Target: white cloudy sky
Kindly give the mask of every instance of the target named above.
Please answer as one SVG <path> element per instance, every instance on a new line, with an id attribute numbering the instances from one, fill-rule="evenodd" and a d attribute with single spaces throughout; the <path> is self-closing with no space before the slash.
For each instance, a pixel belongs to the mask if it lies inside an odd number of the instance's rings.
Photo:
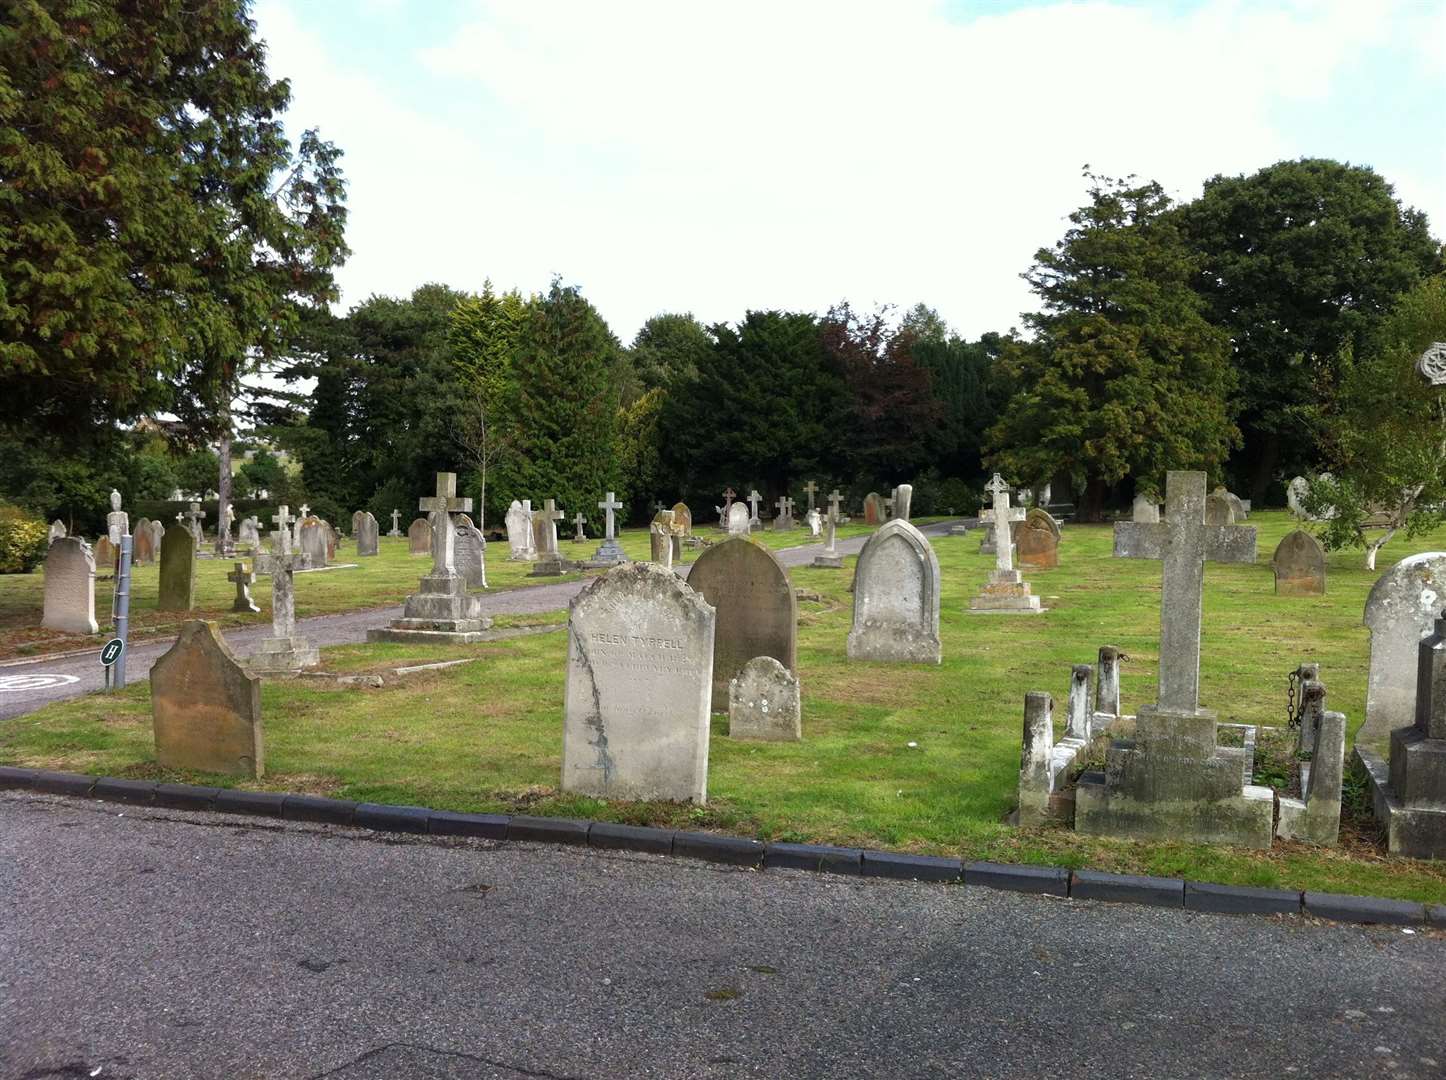
<path id="1" fill-rule="evenodd" d="M 706 322 L 736 320 L 750 307 L 819 310 L 844 297 L 859 305 L 931 303 L 963 334 L 1008 329 L 1032 300 L 1020 276 L 1037 248 L 1054 243 L 1085 194 L 1080 168 L 1157 178 L 1178 198 L 1191 198 L 1209 175 L 1249 172 L 1286 157 L 1325 156 L 1373 166 L 1446 235 L 1446 0 L 1319 2 L 939 3 L 910 0 L 709 3 L 578 0 L 257 0 L 254 11 L 275 74 L 293 81 L 292 127 L 315 126 L 345 150 L 353 257 L 340 275 L 346 306 L 375 293 L 404 294 L 425 281 L 539 291 L 555 275 L 580 286 L 625 341 L 656 311 L 691 311 Z"/>

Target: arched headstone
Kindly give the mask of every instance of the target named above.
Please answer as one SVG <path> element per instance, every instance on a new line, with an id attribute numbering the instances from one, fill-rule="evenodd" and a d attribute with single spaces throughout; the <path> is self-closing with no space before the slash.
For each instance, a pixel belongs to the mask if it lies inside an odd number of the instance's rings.
<path id="1" fill-rule="evenodd" d="M 730 537 L 704 551 L 690 569 L 688 584 L 717 610 L 717 627 L 713 642 L 712 705 L 718 712 L 727 709 L 729 683 L 753 657 L 770 655 L 796 674 L 797 607 L 795 594 L 786 571 L 773 552 L 745 537 Z"/>
<path id="2" fill-rule="evenodd" d="M 311 568 L 323 568 L 329 563 L 329 554 L 334 553 L 330 532 L 330 526 L 320 518 L 312 515 L 304 519 L 299 529 L 299 542 L 301 551 L 309 558 Z"/>
<path id="3" fill-rule="evenodd" d="M 485 564 L 486 541 L 482 534 L 470 521 L 466 515 L 459 515 L 455 529 L 454 559 L 457 572 L 463 576 L 469 588 L 487 588 Z"/>
<path id="4" fill-rule="evenodd" d="M 1036 568 L 1052 568 L 1058 566 L 1058 548 L 1060 537 L 1059 525 L 1052 516 L 1038 507 L 1029 509 L 1024 520 L 1018 523 L 1014 532 L 1015 552 L 1020 565 Z"/>
<path id="5" fill-rule="evenodd" d="M 927 539 L 910 523 L 897 518 L 883 525 L 866 543 L 859 557 L 855 575 L 853 623 L 847 642 L 847 655 L 853 659 L 940 664 L 942 653 L 939 635 L 940 573 L 937 557 Z"/>
<path id="6" fill-rule="evenodd" d="M 1286 534 L 1271 557 L 1277 595 L 1324 595 L 1326 583 L 1326 554 L 1319 540 L 1305 530 L 1297 529 Z"/>
<path id="7" fill-rule="evenodd" d="M 1205 524 L 1210 525 L 1233 525 L 1236 520 L 1236 513 L 1234 507 L 1228 498 L 1218 493 L 1212 493 L 1205 499 Z"/>
<path id="8" fill-rule="evenodd" d="M 94 601 L 96 562 L 91 547 L 80 537 L 58 537 L 50 543 L 45 563 L 42 627 L 70 633 L 93 634 L 98 631 Z"/>
<path id="9" fill-rule="evenodd" d="M 887 514 L 882 496 L 875 492 L 869 492 L 864 498 L 864 518 L 867 525 L 874 526 L 882 524 L 887 518 Z"/>
<path id="10" fill-rule="evenodd" d="M 409 553 L 413 555 L 431 555 L 432 533 L 430 524 L 426 518 L 419 517 L 413 521 L 408 530 Z"/>
<path id="11" fill-rule="evenodd" d="M 692 534 L 693 521 L 690 509 L 686 504 L 680 501 L 672 507 L 673 519 L 673 528 L 676 535 L 683 536 L 688 536 Z"/>
<path id="12" fill-rule="evenodd" d="M 747 506 L 741 503 L 734 502 L 728 510 L 727 528 L 730 535 L 747 537 L 750 533 L 751 523 Z"/>
<path id="13" fill-rule="evenodd" d="M 1404 559 L 1380 577 L 1371 590 L 1364 609 L 1363 621 L 1371 634 L 1365 722 L 1357 733 L 1355 742 L 1385 746 L 1392 730 L 1415 723 L 1416 677 L 1419 641 L 1433 631 L 1435 621 L 1446 605 L 1446 552 L 1427 552 Z"/>
<path id="14" fill-rule="evenodd" d="M 373 514 L 367 511 L 362 511 L 353 517 L 353 526 L 357 549 L 357 556 L 362 557 L 379 555 L 379 525 Z"/>

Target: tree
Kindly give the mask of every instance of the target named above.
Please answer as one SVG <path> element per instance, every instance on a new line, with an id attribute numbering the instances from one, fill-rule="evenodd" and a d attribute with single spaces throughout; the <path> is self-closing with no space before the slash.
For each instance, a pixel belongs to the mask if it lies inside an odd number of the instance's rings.
<path id="1" fill-rule="evenodd" d="M 1189 244 L 1204 256 L 1193 282 L 1209 303 L 1208 317 L 1229 332 L 1239 384 L 1239 416 L 1243 445 L 1235 471 L 1258 503 L 1279 474 L 1312 470 L 1320 459 L 1320 445 L 1308 420 L 1312 410 L 1327 403 L 1338 381 L 1336 362 L 1346 344 L 1356 348 L 1404 290 L 1443 267 L 1440 244 L 1431 238 L 1425 214 L 1400 206 L 1389 183 L 1368 168 L 1322 159 L 1279 162 L 1250 176 L 1212 177 L 1199 198 L 1181 208 L 1180 217 Z"/>
<path id="2" fill-rule="evenodd" d="M 919 301 L 907 311 L 901 319 L 900 330 L 908 332 L 916 343 L 944 344 L 953 336 L 947 323 L 936 310 Z"/>
<path id="3" fill-rule="evenodd" d="M 706 363 L 712 351 L 713 340 L 707 329 L 689 313 L 679 314 L 663 313 L 649 318 L 635 336 L 629 351 L 641 394 L 657 388 L 667 388 L 680 381 L 686 382 L 695 378 L 701 365 Z"/>
<path id="4" fill-rule="evenodd" d="M 985 434 L 1009 396 L 1008 388 L 996 371 L 996 363 L 1001 351 L 1003 339 L 997 333 L 985 333 L 978 341 L 970 342 L 957 337 L 941 340 L 925 338 L 914 341 L 912 352 L 915 361 L 929 372 L 931 390 L 937 405 L 939 418 L 934 431 L 926 436 L 932 457 L 943 476 L 982 482 Z"/>
<path id="5" fill-rule="evenodd" d="M 1129 475 L 1147 489 L 1162 491 L 1165 470 L 1192 467 L 1218 471 L 1237 434 L 1226 410 L 1232 382 L 1225 334 L 1205 321 L 1203 300 L 1190 286 L 1198 262 L 1183 242 L 1163 189 L 1154 182 L 1134 186 L 1088 173 L 1090 203 L 1070 215 L 1072 226 L 1054 248 L 1038 250 L 1034 267 L 1023 275 L 1040 298 L 1043 311 L 1024 317 L 1035 339 L 1005 342 L 999 364 L 1015 391 L 988 436 L 994 451 L 989 461 L 1016 482 L 1038 486 L 1065 472 L 1083 493 L 1081 519 L 1100 520 L 1109 488 Z"/>
<path id="6" fill-rule="evenodd" d="M 1430 384 L 1417 369 L 1417 361 L 1433 342 L 1446 341 L 1446 274 L 1427 279 L 1400 298 L 1389 315 L 1369 331 L 1358 352 L 1348 344 L 1336 360 L 1341 376 L 1337 399 L 1321 411 L 1317 425 L 1333 475 L 1314 479 L 1304 504 L 1320 520 L 1317 527 L 1328 550 L 1362 545 L 1366 551 L 1366 569 L 1375 570 L 1377 552 L 1400 531 L 1412 538 L 1446 521 L 1446 387 Z"/>

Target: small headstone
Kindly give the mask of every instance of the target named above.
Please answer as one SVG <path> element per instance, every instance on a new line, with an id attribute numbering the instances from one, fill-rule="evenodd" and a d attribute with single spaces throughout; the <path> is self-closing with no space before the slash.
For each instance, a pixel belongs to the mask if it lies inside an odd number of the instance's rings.
<path id="1" fill-rule="evenodd" d="M 847 640 L 847 654 L 850 659 L 939 664 L 943 658 L 939 635 L 940 575 L 937 557 L 927 539 L 910 523 L 897 518 L 884 524 L 870 538 L 860 553 L 854 580 L 854 605 L 852 627 Z"/>
<path id="2" fill-rule="evenodd" d="M 775 741 L 799 741 L 802 736 L 799 679 L 773 657 L 762 656 L 751 659 L 729 683 L 729 738 Z"/>
<path id="3" fill-rule="evenodd" d="M 203 540 L 203 523 L 206 515 L 202 510 L 199 502 L 194 502 L 189 503 L 189 508 L 185 515 L 188 522 L 188 527 L 196 542 L 196 547 L 198 550 Z"/>
<path id="4" fill-rule="evenodd" d="M 1326 554 L 1319 540 L 1305 530 L 1297 529 L 1287 534 L 1276 548 L 1272 560 L 1277 595 L 1293 596 L 1324 595 L 1326 584 Z"/>
<path id="5" fill-rule="evenodd" d="M 672 507 L 673 519 L 673 528 L 675 535 L 686 537 L 692 535 L 693 523 L 691 512 L 687 504 L 680 501 Z"/>
<path id="6" fill-rule="evenodd" d="M 154 559 L 159 559 L 161 549 L 166 529 L 165 525 L 159 520 L 151 520 L 146 527 L 151 534 L 151 548 Z"/>
<path id="7" fill-rule="evenodd" d="M 1370 631 L 1370 656 L 1364 722 L 1356 734 L 1355 746 L 1374 745 L 1383 748 L 1393 730 L 1415 722 L 1417 703 L 1417 681 L 1408 674 L 1415 670 L 1418 643 L 1432 632 L 1437 617 L 1446 601 L 1446 552 L 1426 552 L 1403 559 L 1378 579 L 1369 594 L 1364 610 L 1364 623 Z"/>
<path id="8" fill-rule="evenodd" d="M 750 532 L 750 521 L 747 507 L 741 503 L 734 503 L 728 510 L 728 531 L 730 535 L 739 536 L 748 536 Z"/>
<path id="9" fill-rule="evenodd" d="M 1289 483 L 1286 490 L 1287 506 L 1290 513 L 1298 519 L 1304 520 L 1307 516 L 1304 505 L 1304 501 L 1309 492 L 1310 486 L 1309 481 L 1302 476 L 1296 476 Z"/>
<path id="10" fill-rule="evenodd" d="M 736 494 L 730 486 L 723 492 L 724 504 L 720 507 L 714 506 L 719 516 L 719 528 L 728 531 L 731 510 Z"/>
<path id="11" fill-rule="evenodd" d="M 1306 679 L 1301 685 L 1301 721 L 1302 745 L 1309 748 L 1311 761 L 1301 764 L 1302 798 L 1280 797 L 1276 836 L 1327 846 L 1338 843 L 1344 763 L 1345 737 L 1345 717 L 1343 713 L 1326 711 L 1324 707 L 1325 688 L 1317 679 Z"/>
<path id="12" fill-rule="evenodd" d="M 154 562 L 156 554 L 152 531 L 149 527 L 150 523 L 145 519 L 141 519 L 137 524 L 132 547 L 132 565 L 148 565 Z"/>
<path id="13" fill-rule="evenodd" d="M 462 575 L 469 588 L 487 588 L 485 561 L 486 541 L 482 533 L 464 515 L 460 515 L 456 527 L 456 535 L 454 555 L 457 572 Z"/>
<path id="14" fill-rule="evenodd" d="M 116 545 L 106 536 L 102 536 L 97 541 L 94 547 L 94 558 L 99 570 L 108 574 L 117 571 L 118 551 Z"/>
<path id="15" fill-rule="evenodd" d="M 841 569 L 843 565 L 842 557 L 837 549 L 837 527 L 840 520 L 839 513 L 842 497 L 836 488 L 829 496 L 829 509 L 824 523 L 825 533 L 825 544 L 823 552 L 816 556 L 811 564 L 814 568 Z"/>
<path id="16" fill-rule="evenodd" d="M 231 611 L 241 613 L 258 613 L 260 609 L 254 602 L 251 596 L 249 586 L 255 582 L 255 575 L 246 562 L 234 562 L 233 572 L 227 576 L 227 580 L 236 584 L 236 594 Z"/>
<path id="17" fill-rule="evenodd" d="M 1236 518 L 1235 510 L 1229 499 L 1222 494 L 1213 493 L 1205 499 L 1205 524 L 1209 526 L 1227 526 L 1235 524 Z"/>
<path id="18" fill-rule="evenodd" d="M 790 510 L 790 499 L 786 496 L 782 496 L 776 502 L 777 513 L 772 524 L 773 529 L 777 531 L 793 530 L 794 524 Z"/>
<path id="19" fill-rule="evenodd" d="M 250 516 L 242 520 L 238 528 L 238 547 L 249 549 L 254 553 L 260 552 L 262 546 L 259 520 L 254 516 Z"/>
<path id="20" fill-rule="evenodd" d="M 574 533 L 573 538 L 573 542 L 581 542 L 587 539 L 584 527 L 587 521 L 586 517 L 579 511 L 575 516 L 573 520 Z"/>
<path id="21" fill-rule="evenodd" d="M 822 516 L 817 507 L 809 509 L 806 516 L 811 538 L 817 539 L 821 536 L 822 530 Z"/>
<path id="22" fill-rule="evenodd" d="M 536 557 L 536 546 L 531 512 L 518 500 L 513 500 L 505 516 L 505 523 L 509 547 L 509 561 L 533 561 Z"/>
<path id="23" fill-rule="evenodd" d="M 893 516 L 897 519 L 908 521 L 911 515 L 911 507 L 913 488 L 911 484 L 902 484 L 894 489 L 894 499 Z"/>
<path id="24" fill-rule="evenodd" d="M 649 562 L 614 567 L 576 596 L 570 604 L 561 787 L 567 792 L 613 799 L 706 801 L 715 613 L 703 597 L 673 573 Z"/>
<path id="25" fill-rule="evenodd" d="M 1248 516 L 1248 507 L 1243 500 L 1221 485 L 1216 488 L 1212 495 L 1225 499 L 1230 505 L 1233 518 L 1232 523 L 1246 520 Z"/>
<path id="26" fill-rule="evenodd" d="M 379 524 L 373 515 L 367 511 L 360 511 L 353 517 L 353 525 L 358 557 L 379 556 Z"/>
<path id="27" fill-rule="evenodd" d="M 313 569 L 325 567 L 329 561 L 328 557 L 331 550 L 331 540 L 328 524 L 318 517 L 309 516 L 302 521 L 298 534 L 300 550 L 307 556 Z"/>
<path id="28" fill-rule="evenodd" d="M 649 533 L 650 539 L 650 561 L 672 568 L 672 539 L 673 511 L 663 510 L 656 513 L 650 525 Z"/>
<path id="29" fill-rule="evenodd" d="M 866 525 L 875 526 L 882 524 L 887 518 L 887 512 L 885 508 L 883 498 L 876 492 L 869 492 L 864 498 L 864 519 Z"/>
<path id="30" fill-rule="evenodd" d="M 1151 497 L 1141 494 L 1135 497 L 1132 510 L 1132 520 L 1137 523 L 1159 523 L 1159 507 L 1157 502 Z"/>
<path id="31" fill-rule="evenodd" d="M 356 538 L 360 521 L 362 516 L 366 511 L 358 510 L 353 513 L 351 520 L 351 534 L 353 538 Z"/>
<path id="32" fill-rule="evenodd" d="M 689 585 L 716 609 L 716 633 L 713 639 L 712 703 L 721 712 L 726 706 L 729 681 L 755 656 L 772 656 L 790 670 L 796 670 L 797 607 L 795 594 L 784 567 L 773 553 L 745 536 L 731 536 L 700 554 L 688 576 Z"/>
<path id="33" fill-rule="evenodd" d="M 175 643 L 150 669 L 150 684 L 157 760 L 161 767 L 259 778 L 265 773 L 260 701 L 261 678 L 248 672 L 237 660 L 214 623 L 196 620 L 185 622 Z"/>
<path id="34" fill-rule="evenodd" d="M 409 554 L 414 555 L 427 555 L 431 554 L 432 538 L 432 532 L 430 524 L 426 518 L 419 517 L 413 521 L 408 530 Z"/>
<path id="35" fill-rule="evenodd" d="M 96 572 L 96 561 L 90 546 L 80 537 L 58 537 L 50 543 L 45 563 L 42 627 L 69 633 L 92 634 L 98 632 L 94 599 Z"/>
<path id="36" fill-rule="evenodd" d="M 751 490 L 747 500 L 750 510 L 750 516 L 749 523 L 751 529 L 760 529 L 762 525 L 758 510 L 763 497 L 755 490 Z"/>
<path id="37" fill-rule="evenodd" d="M 1025 518 L 1015 533 L 1016 552 L 1020 565 L 1035 568 L 1053 568 L 1058 566 L 1058 549 L 1060 538 L 1059 526 L 1045 510 L 1033 506 L 1027 512 Z"/>
<path id="38" fill-rule="evenodd" d="M 159 585 L 157 608 L 162 611 L 188 611 L 194 609 L 195 565 L 196 538 L 188 526 L 178 524 L 165 531 L 160 550 Z"/>

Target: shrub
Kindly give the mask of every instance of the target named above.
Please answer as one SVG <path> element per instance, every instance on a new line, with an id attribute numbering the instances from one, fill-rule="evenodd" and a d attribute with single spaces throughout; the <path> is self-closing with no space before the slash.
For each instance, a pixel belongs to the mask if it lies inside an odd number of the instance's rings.
<path id="1" fill-rule="evenodd" d="M 0 573 L 29 573 L 43 561 L 47 552 L 49 540 L 49 529 L 44 521 L 12 505 L 0 503 Z"/>

